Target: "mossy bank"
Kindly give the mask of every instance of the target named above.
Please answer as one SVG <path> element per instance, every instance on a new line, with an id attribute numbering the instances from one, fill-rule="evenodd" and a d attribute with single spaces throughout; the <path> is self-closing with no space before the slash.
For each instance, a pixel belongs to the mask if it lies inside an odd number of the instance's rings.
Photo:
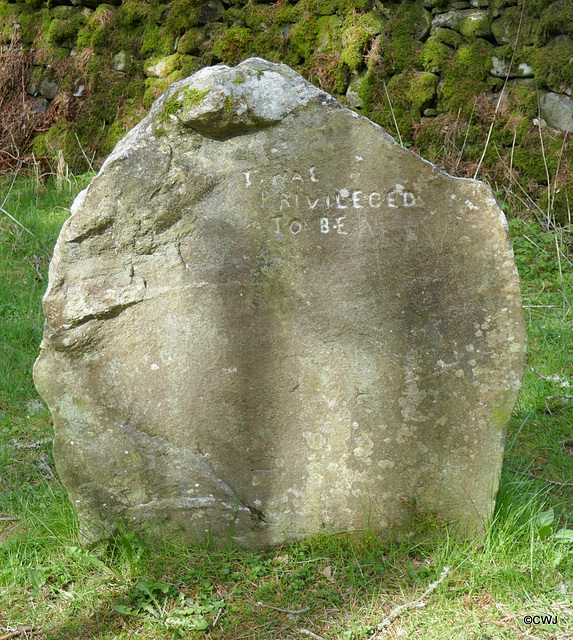
<path id="1" fill-rule="evenodd" d="M 0 167 L 41 160 L 52 164 L 59 155 L 75 172 L 97 167 L 122 136 L 144 116 L 155 99 L 172 83 L 206 66 L 221 63 L 233 65 L 252 55 L 287 64 L 344 103 L 382 125 L 404 144 L 456 174 L 473 176 L 477 170 L 498 190 L 503 185 L 525 190 L 546 213 L 552 213 L 561 224 L 570 221 L 570 164 L 573 158 L 566 135 L 573 130 L 573 103 L 570 97 L 573 84 L 573 6 L 566 0 L 467 0 L 414 0 L 387 2 L 379 0 L 281 0 L 274 4 L 249 0 L 149 0 L 119 0 L 103 5 L 98 0 L 12 1 L 0 0 L 0 98 L 4 112 L 0 131 Z"/>

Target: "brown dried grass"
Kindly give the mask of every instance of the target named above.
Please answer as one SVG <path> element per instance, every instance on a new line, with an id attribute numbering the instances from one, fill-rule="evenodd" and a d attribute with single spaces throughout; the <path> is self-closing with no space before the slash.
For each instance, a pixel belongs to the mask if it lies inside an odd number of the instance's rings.
<path id="1" fill-rule="evenodd" d="M 42 52 L 36 51 L 39 36 L 29 50 L 25 51 L 22 44 L 19 31 L 17 29 L 10 46 L 0 52 L 0 173 L 26 170 L 40 162 L 45 168 L 49 170 L 49 158 L 39 158 L 31 152 L 30 145 L 36 135 L 45 132 L 62 119 L 71 122 L 75 120 L 86 99 L 80 104 L 72 95 L 62 92 L 51 102 L 45 111 L 34 114 L 33 109 L 36 103 L 27 91 L 32 74 L 35 57 Z M 92 52 L 86 52 L 81 56 L 61 60 L 51 65 L 55 76 L 60 81 L 71 71 L 81 71 L 85 66 Z"/>

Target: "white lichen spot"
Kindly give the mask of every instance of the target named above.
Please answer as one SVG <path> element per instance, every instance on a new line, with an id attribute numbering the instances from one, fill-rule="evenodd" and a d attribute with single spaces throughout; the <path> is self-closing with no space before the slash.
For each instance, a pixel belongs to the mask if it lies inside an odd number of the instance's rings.
<path id="1" fill-rule="evenodd" d="M 355 159 L 359 162 L 363 161 L 363 158 L 364 157 L 356 155 L 358 156 L 355 156 Z"/>
<path id="2" fill-rule="evenodd" d="M 158 370 L 160 367 L 156 363 L 152 363 L 150 366 L 150 369 L 154 371 Z"/>
<path id="3" fill-rule="evenodd" d="M 354 456 L 360 459 L 367 464 L 371 464 L 370 456 L 372 455 L 373 449 L 373 442 L 371 438 L 366 434 L 362 434 L 356 438 L 357 446 L 354 448 L 353 453 Z"/>
<path id="4" fill-rule="evenodd" d="M 469 210 L 477 210 L 480 208 L 477 206 L 472 202 L 468 199 L 466 199 L 465 203 Z"/>
<path id="5" fill-rule="evenodd" d="M 302 434 L 306 441 L 308 445 L 311 449 L 320 450 L 324 449 L 326 443 L 326 439 L 322 434 L 318 433 L 314 433 L 309 431 L 302 432 Z"/>

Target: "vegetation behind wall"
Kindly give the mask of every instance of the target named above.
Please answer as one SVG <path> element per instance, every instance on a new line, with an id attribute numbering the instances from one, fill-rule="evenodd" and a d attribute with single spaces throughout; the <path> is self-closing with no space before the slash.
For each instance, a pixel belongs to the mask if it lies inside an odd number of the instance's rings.
<path id="1" fill-rule="evenodd" d="M 565 224 L 570 221 L 572 152 L 567 135 L 573 130 L 573 4 L 568 0 L 392 0 L 279 0 L 274 4 L 252 0 L 128 0 L 107 4 L 94 0 L 25 0 L 0 2 L 0 169 L 41 161 L 54 164 L 58 158 L 77 173 L 99 165 L 117 141 L 144 116 L 154 100 L 172 83 L 207 65 L 222 63 L 233 65 L 252 55 L 286 63 L 344 103 L 382 125 L 402 143 L 456 175 L 486 178 L 500 194 L 509 189 L 539 216 Z"/>

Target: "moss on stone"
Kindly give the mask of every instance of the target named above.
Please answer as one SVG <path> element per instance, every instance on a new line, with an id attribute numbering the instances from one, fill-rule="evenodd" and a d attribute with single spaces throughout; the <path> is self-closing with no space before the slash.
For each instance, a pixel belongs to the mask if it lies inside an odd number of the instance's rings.
<path id="1" fill-rule="evenodd" d="M 110 125 L 115 119 L 119 107 L 127 96 L 127 88 L 129 84 L 129 79 L 126 75 L 113 69 L 109 63 L 109 60 L 96 62 L 92 59 L 86 68 L 89 73 L 89 82 L 91 90 L 92 100 L 90 115 L 92 117 L 101 124 Z"/>
<path id="2" fill-rule="evenodd" d="M 335 4 L 338 14 L 351 14 L 354 12 L 363 13 L 367 13 L 372 9 L 372 5 L 371 0 L 335 0 Z"/>
<path id="3" fill-rule="evenodd" d="M 123 0 L 121 5 L 116 14 L 117 21 L 120 26 L 128 28 L 146 22 L 151 13 L 151 9 L 148 3 L 144 2 L 141 0 Z"/>
<path id="4" fill-rule="evenodd" d="M 45 36 L 48 41 L 55 44 L 60 44 L 69 40 L 66 32 L 67 20 L 62 20 L 54 19 L 50 21 L 50 22 L 48 27 L 45 32 Z"/>
<path id="5" fill-rule="evenodd" d="M 355 109 L 360 109 L 361 113 L 369 113 L 372 109 L 374 105 L 376 92 L 379 87 L 377 80 L 377 76 L 374 71 L 368 70 L 354 76 L 349 84 L 346 96 L 349 106 Z"/>
<path id="6" fill-rule="evenodd" d="M 346 29 L 343 34 L 342 38 L 343 44 L 343 48 L 340 59 L 344 63 L 352 70 L 357 70 L 364 65 L 364 56 L 368 44 L 370 40 L 371 34 L 368 29 L 362 26 L 354 26 Z"/>
<path id="7" fill-rule="evenodd" d="M 118 142 L 122 139 L 127 132 L 127 127 L 117 120 L 107 128 L 106 135 L 106 139 L 105 144 L 107 148 L 113 149 Z"/>
<path id="8" fill-rule="evenodd" d="M 227 64 L 234 65 L 238 64 L 241 60 L 248 56 L 249 45 L 253 36 L 252 31 L 248 28 L 236 25 L 228 29 L 221 38 L 216 41 L 212 51 L 215 57 Z"/>
<path id="9" fill-rule="evenodd" d="M 298 4 L 294 5 L 289 4 L 286 2 L 278 3 L 273 6 L 273 21 L 280 26 L 285 26 L 294 24 L 300 17 L 301 13 Z"/>
<path id="10" fill-rule="evenodd" d="M 438 98 L 438 110 L 469 115 L 472 110 L 476 96 L 487 89 L 488 72 L 491 67 L 491 55 L 492 45 L 485 40 L 479 39 L 474 42 L 465 44 L 458 49 L 454 56 L 443 69 L 442 76 L 442 88 Z"/>
<path id="11" fill-rule="evenodd" d="M 93 30 L 106 24 L 110 22 L 116 10 L 112 5 L 106 4 L 105 3 L 99 5 L 91 15 L 88 21 L 88 26 Z"/>
<path id="12" fill-rule="evenodd" d="M 538 96 L 537 88 L 534 81 L 511 80 L 507 85 L 507 89 L 510 108 L 510 114 L 515 117 L 519 117 L 526 116 L 525 120 L 537 117 L 539 109 Z"/>
<path id="13" fill-rule="evenodd" d="M 401 4 L 391 16 L 384 30 L 381 49 L 381 63 L 386 74 L 400 73 L 407 68 L 416 68 L 418 63 L 418 57 L 423 45 L 418 38 L 428 25 L 428 14 L 425 10 L 421 1 L 417 1 L 413 3 L 406 2 Z"/>
<path id="14" fill-rule="evenodd" d="M 489 0 L 489 11 L 492 17 L 497 17 L 501 12 L 505 8 L 516 4 L 516 0 Z M 531 2 L 536 2 L 539 0 L 528 0 Z"/>
<path id="15" fill-rule="evenodd" d="M 538 18 L 542 16 L 546 9 L 548 9 L 554 0 L 527 0 L 524 6 L 525 11 L 527 15 Z M 498 2 L 501 0 L 497 0 Z"/>
<path id="16" fill-rule="evenodd" d="M 441 72 L 447 62 L 453 57 L 454 51 L 446 45 L 438 41 L 437 37 L 431 36 L 425 43 L 419 55 L 419 62 L 424 70 L 434 73 Z"/>
<path id="17" fill-rule="evenodd" d="M 180 39 L 178 43 L 177 52 L 184 55 L 188 55 L 199 56 L 202 50 L 202 46 L 208 40 L 204 30 L 197 27 L 194 27 L 185 33 Z"/>
<path id="18" fill-rule="evenodd" d="M 93 31 L 90 43 L 91 47 L 97 52 L 104 52 L 108 48 L 110 40 L 111 35 L 111 31 L 108 25 L 103 25 L 98 27 Z"/>
<path id="19" fill-rule="evenodd" d="M 66 18 L 55 17 L 46 25 L 44 21 L 43 30 L 46 40 L 50 43 L 71 48 L 74 46 L 79 32 L 87 23 L 87 18 L 82 12 L 72 8 L 72 11 L 66 13 Z M 49 11 L 45 13 L 49 16 Z"/>
<path id="20" fill-rule="evenodd" d="M 495 48 L 477 36 L 481 33 L 474 23 L 458 32 L 440 27 L 426 41 L 429 14 L 425 7 L 445 8 L 447 0 L 417 0 L 377 3 L 375 12 L 369 0 L 302 0 L 271 4 L 248 0 L 233 0 L 220 22 L 199 25 L 202 0 L 178 0 L 162 5 L 159 0 L 126 0 L 120 8 L 103 3 L 93 11 L 69 6 L 44 7 L 40 12 L 29 3 L 13 4 L 0 0 L 0 39 L 10 43 L 16 18 L 22 26 L 21 36 L 28 48 L 41 30 L 42 34 L 36 48 L 36 63 L 50 64 L 52 59 L 69 59 L 69 48 L 79 51 L 93 48 L 95 53 L 85 72 L 68 72 L 62 91 L 73 92 L 80 77 L 91 87 L 90 96 L 103 92 L 105 98 L 86 103 L 78 113 L 78 124 L 66 120 L 50 141 L 76 161 L 78 148 L 77 139 L 66 137 L 74 126 L 84 146 L 104 156 L 119 134 L 133 124 L 172 81 L 185 77 L 203 66 L 221 61 L 233 65 L 253 54 L 292 66 L 320 87 L 339 96 L 345 93 L 351 79 L 363 113 L 395 133 L 395 127 L 384 89 L 385 80 L 402 137 L 413 140 L 414 125 L 421 132 L 429 128 L 428 120 L 420 124 L 420 114 L 428 104 L 442 114 L 452 113 L 466 120 L 474 107 L 482 118 L 489 117 L 494 92 L 500 92 L 505 79 L 488 75 L 491 56 L 532 65 L 538 85 L 564 94 L 573 84 L 573 43 L 561 34 L 573 31 L 569 0 L 528 0 L 523 6 L 515 0 L 490 0 L 486 21 L 493 20 L 492 33 L 506 47 Z M 538 109 L 536 88 L 528 81 L 509 80 L 503 114 L 492 131 L 492 151 L 513 145 L 513 133 L 517 130 L 516 147 L 532 148 L 527 136 Z M 473 118 L 463 159 L 480 158 L 487 129 Z M 522 180 L 532 183 L 545 174 L 517 155 L 517 164 Z M 443 140 L 437 126 L 435 144 L 422 133 L 420 151 L 431 156 Z M 131 62 L 121 75 L 113 70 L 113 55 L 124 50 Z M 166 61 L 157 77 L 145 79 L 143 69 L 160 60 Z M 494 156 L 487 155 L 483 166 L 500 164 Z M 439 96 L 434 97 L 435 73 L 440 75 Z M 102 78 L 91 86 L 96 74 Z M 519 27 L 519 42 L 514 46 Z"/>
<path id="21" fill-rule="evenodd" d="M 18 21 L 21 26 L 20 35 L 22 42 L 26 45 L 31 44 L 35 39 L 42 23 L 42 15 L 38 12 L 33 12 L 29 8 L 23 10 L 21 14 L 18 17 Z"/>
<path id="22" fill-rule="evenodd" d="M 342 47 L 341 24 L 338 16 L 332 15 L 330 16 L 322 16 L 317 21 L 317 28 L 316 47 L 315 51 L 318 53 L 332 53 L 338 55 L 342 52 Z"/>
<path id="23" fill-rule="evenodd" d="M 198 7 L 195 0 L 174 0 L 169 7 L 169 12 L 165 23 L 166 31 L 170 34 L 176 36 L 181 36 L 189 29 L 199 24 L 200 7 Z"/>
<path id="24" fill-rule="evenodd" d="M 356 71 L 365 65 L 365 56 L 373 36 L 384 33 L 388 20 L 379 12 L 371 11 L 365 14 L 359 14 L 353 13 L 347 16 L 342 27 L 342 51 L 340 57 L 341 62 L 345 63 L 352 71 Z M 334 29 L 335 32 L 336 24 L 332 22 Z"/>
<path id="25" fill-rule="evenodd" d="M 410 86 L 405 95 L 409 102 L 411 103 L 414 117 L 419 118 L 425 108 L 429 108 L 436 98 L 436 91 L 439 80 L 438 76 L 427 72 L 415 74 L 412 78 Z"/>
<path id="26" fill-rule="evenodd" d="M 318 32 L 317 19 L 313 16 L 308 17 L 304 17 L 294 25 L 288 36 L 288 40 L 291 52 L 296 57 L 295 62 L 299 63 L 310 58 L 314 50 Z"/>
<path id="27" fill-rule="evenodd" d="M 509 44 L 516 45 L 535 44 L 537 37 L 537 32 L 536 23 L 527 13 L 523 12 L 520 7 L 514 6 L 504 11 L 500 17 L 492 22 L 491 27 L 492 34 L 500 44 Z"/>
<path id="28" fill-rule="evenodd" d="M 491 21 L 487 13 L 484 11 L 482 17 L 467 17 L 460 22 L 460 32 L 464 37 L 469 39 L 476 38 L 483 38 L 492 36 Z"/>
<path id="29" fill-rule="evenodd" d="M 161 112 L 154 125 L 154 133 L 157 138 L 166 134 L 168 126 L 176 119 L 178 113 L 183 109 L 199 105 L 205 98 L 209 94 L 209 90 L 200 91 L 191 87 L 186 86 L 170 95 L 164 100 Z M 227 99 L 224 106 L 227 108 Z M 232 97 L 228 97 L 232 102 Z"/>
<path id="30" fill-rule="evenodd" d="M 151 54 L 161 52 L 162 50 L 160 32 L 159 26 L 155 22 L 149 21 L 145 24 L 142 36 L 142 40 L 139 52 L 142 56 L 150 55 Z"/>
<path id="31" fill-rule="evenodd" d="M 438 8 L 442 9 L 447 8 L 447 7 L 449 0 L 427 0 L 424 5 L 434 8 Z"/>
<path id="32" fill-rule="evenodd" d="M 542 35 L 546 37 L 569 33 L 573 33 L 573 6 L 569 0 L 560 0 L 551 4 L 541 15 L 539 25 L 539 30 Z"/>
<path id="33" fill-rule="evenodd" d="M 543 48 L 532 48 L 525 56 L 534 71 L 535 78 L 541 87 L 545 87 L 558 92 L 563 91 L 564 86 L 569 88 L 573 87 L 573 43 L 569 37 L 559 37 Z"/>
<path id="34" fill-rule="evenodd" d="M 463 42 L 463 37 L 457 32 L 451 29 L 445 28 L 438 28 L 432 37 L 436 40 L 435 41 L 446 45 L 454 49 L 458 49 Z"/>
<path id="35" fill-rule="evenodd" d="M 200 91 L 187 86 L 165 99 L 162 110 L 161 119 L 164 120 L 168 119 L 171 115 L 175 115 L 183 108 L 189 108 L 199 105 L 209 93 L 209 90 Z"/>
<path id="36" fill-rule="evenodd" d="M 416 71 L 409 69 L 399 74 L 394 75 L 387 83 L 386 92 L 382 85 L 383 97 L 383 108 L 380 110 L 380 88 L 373 93 L 373 101 L 375 109 L 372 115 L 386 129 L 391 132 L 395 132 L 396 136 L 401 139 L 402 143 L 409 145 L 413 139 L 414 126 L 419 120 L 419 113 L 412 104 L 411 95 L 412 88 L 418 75 Z"/>
<path id="37" fill-rule="evenodd" d="M 240 13 L 240 18 L 242 25 L 247 27 L 253 31 L 267 30 L 273 21 L 273 7 L 269 5 L 264 5 L 249 3 Z"/>

